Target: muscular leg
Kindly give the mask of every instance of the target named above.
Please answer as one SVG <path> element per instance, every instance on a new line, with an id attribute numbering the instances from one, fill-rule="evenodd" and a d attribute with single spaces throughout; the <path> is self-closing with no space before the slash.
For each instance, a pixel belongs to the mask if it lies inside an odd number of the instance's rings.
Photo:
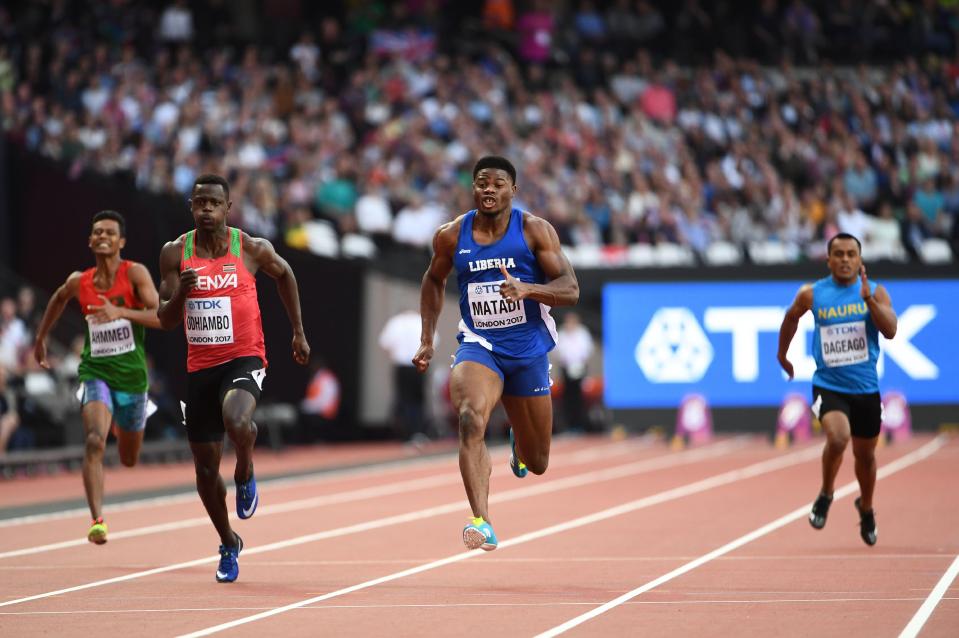
<path id="1" fill-rule="evenodd" d="M 235 448 L 237 460 L 233 479 L 238 483 L 248 482 L 253 472 L 253 451 L 257 435 L 257 428 L 252 419 L 252 415 L 256 407 L 256 401 L 253 395 L 245 390 L 235 388 L 228 391 L 224 397 L 222 408 L 224 427 Z"/>
<path id="2" fill-rule="evenodd" d="M 136 465 L 144 437 L 145 430 L 140 430 L 136 432 L 127 431 L 117 427 L 115 431 L 118 439 L 118 448 L 120 459 L 123 465 L 127 467 L 132 467 Z"/>
<path id="3" fill-rule="evenodd" d="M 553 422 L 551 395 L 535 396 L 513 396 L 503 395 L 502 401 L 513 429 L 517 453 L 520 459 L 534 474 L 541 475 L 546 471 L 548 464 Z"/>
<path id="4" fill-rule="evenodd" d="M 844 452 L 850 440 L 850 424 L 847 416 L 841 411 L 833 410 L 822 416 L 821 420 L 827 439 L 822 456 L 822 493 L 833 496 L 835 480 L 842 462 Z"/>
<path id="5" fill-rule="evenodd" d="M 107 436 L 113 418 L 106 404 L 100 401 L 91 401 L 83 406 L 81 414 L 83 422 L 85 446 L 82 472 L 85 491 L 89 508 L 93 519 L 99 518 L 102 514 L 102 501 L 104 485 L 103 472 L 103 458 Z"/>
<path id="6" fill-rule="evenodd" d="M 482 517 L 489 523 L 488 505 L 489 479 L 491 468 L 488 450 L 484 440 L 488 419 L 500 396 L 503 385 L 498 375 L 486 366 L 465 360 L 454 367 L 451 375 L 450 386 L 452 402 L 459 421 L 459 465 L 467 495 L 474 517 Z"/>
<path id="7" fill-rule="evenodd" d="M 854 437 L 852 439 L 855 462 L 855 471 L 861 492 L 860 506 L 863 511 L 868 512 L 873 508 L 873 497 L 876 478 L 876 471 L 877 465 L 875 457 L 875 450 L 879 437 L 868 438 Z"/>
<path id="8" fill-rule="evenodd" d="M 211 520 L 221 539 L 221 544 L 230 547 L 236 546 L 236 537 L 230 525 L 228 511 L 226 505 L 226 487 L 219 473 L 219 467 L 222 454 L 223 442 L 191 442 L 190 446 L 194 459 L 197 491 Z"/>

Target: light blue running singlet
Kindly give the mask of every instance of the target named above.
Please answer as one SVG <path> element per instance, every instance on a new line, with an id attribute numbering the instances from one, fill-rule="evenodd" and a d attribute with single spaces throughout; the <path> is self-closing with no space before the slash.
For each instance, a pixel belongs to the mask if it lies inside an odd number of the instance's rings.
<path id="1" fill-rule="evenodd" d="M 848 286 L 841 286 L 830 276 L 813 283 L 813 311 L 815 323 L 812 348 L 817 367 L 813 377 L 813 384 L 833 391 L 855 394 L 879 393 L 877 366 L 879 351 L 878 330 L 870 316 L 867 304 L 860 296 L 861 283 L 859 278 Z M 870 281 L 871 292 L 875 292 L 877 284 Z"/>

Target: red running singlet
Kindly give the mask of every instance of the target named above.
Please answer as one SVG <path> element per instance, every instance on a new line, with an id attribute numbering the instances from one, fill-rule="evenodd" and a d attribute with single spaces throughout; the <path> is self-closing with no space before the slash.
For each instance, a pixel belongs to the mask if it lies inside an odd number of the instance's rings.
<path id="1" fill-rule="evenodd" d="M 184 305 L 184 327 L 188 346 L 187 371 L 193 372 L 222 364 L 240 357 L 257 356 L 267 365 L 261 319 L 254 276 L 244 267 L 242 237 L 239 229 L 228 227 L 229 249 L 223 257 L 212 259 L 197 257 L 195 247 L 195 229 L 183 235 L 182 269 L 191 268 L 198 272 L 197 286 L 189 294 Z"/>

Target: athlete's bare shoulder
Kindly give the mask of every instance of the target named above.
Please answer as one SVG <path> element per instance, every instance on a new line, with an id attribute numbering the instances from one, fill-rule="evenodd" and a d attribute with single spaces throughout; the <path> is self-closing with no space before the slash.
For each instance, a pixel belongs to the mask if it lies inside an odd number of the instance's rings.
<path id="1" fill-rule="evenodd" d="M 143 263 L 135 261 L 129 260 L 129 271 L 138 275 L 141 274 L 149 274 L 149 270 Z"/>
<path id="2" fill-rule="evenodd" d="M 433 245 L 435 253 L 443 253 L 451 255 L 458 241 L 460 231 L 465 214 L 463 214 L 454 219 L 439 226 L 434 235 Z"/>
<path id="3" fill-rule="evenodd" d="M 273 244 L 268 239 L 251 235 L 240 229 L 241 242 L 245 251 L 259 251 L 273 249 Z"/>
<path id="4" fill-rule="evenodd" d="M 256 269 L 264 267 L 280 259 L 273 245 L 268 239 L 260 237 L 253 236 L 241 231 L 242 251 L 247 267 Z"/>
<path id="5" fill-rule="evenodd" d="M 523 211 L 523 219 L 524 227 L 528 227 L 539 230 L 547 228 L 552 226 L 546 219 L 529 211 Z"/>
<path id="6" fill-rule="evenodd" d="M 78 293 L 84 272 L 82 271 L 73 271 L 66 279 L 62 287 L 61 288 L 66 295 L 70 296 L 74 296 Z"/>
<path id="7" fill-rule="evenodd" d="M 183 250 L 185 238 L 185 234 L 170 241 L 166 242 L 161 250 L 160 256 L 161 276 L 163 270 L 168 269 L 178 271 L 181 261 L 181 257 Z"/>
<path id="8" fill-rule="evenodd" d="M 174 247 L 181 249 L 183 248 L 186 236 L 185 233 L 172 240 L 166 242 L 162 250 L 166 250 L 170 249 Z"/>
<path id="9" fill-rule="evenodd" d="M 538 247 L 549 246 L 559 243 L 558 236 L 555 229 L 549 221 L 528 211 L 523 211 L 523 231 L 531 249 L 535 250 Z"/>
<path id="10" fill-rule="evenodd" d="M 459 232 L 466 215 L 465 213 L 458 216 L 454 219 L 439 226 L 437 233 L 448 233 L 456 236 Z"/>

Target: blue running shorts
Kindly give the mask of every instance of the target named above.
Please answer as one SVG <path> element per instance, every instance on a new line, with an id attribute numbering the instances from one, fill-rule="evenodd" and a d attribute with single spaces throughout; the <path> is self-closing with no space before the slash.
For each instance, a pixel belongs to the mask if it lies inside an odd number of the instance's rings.
<path id="1" fill-rule="evenodd" d="M 147 416 L 147 393 L 134 393 L 112 390 L 105 381 L 98 379 L 81 381 L 82 396 L 81 400 L 82 406 L 92 401 L 98 401 L 105 404 L 113 416 L 114 421 L 120 429 L 129 432 L 138 432 L 145 429 Z"/>
<path id="2" fill-rule="evenodd" d="M 541 396 L 550 394 L 551 380 L 549 376 L 551 365 L 547 354 L 529 358 L 514 358 L 498 355 L 485 349 L 481 344 L 470 342 L 464 342 L 458 348 L 454 357 L 453 367 L 464 361 L 476 362 L 494 371 L 504 383 L 503 394 L 510 396 Z"/>

